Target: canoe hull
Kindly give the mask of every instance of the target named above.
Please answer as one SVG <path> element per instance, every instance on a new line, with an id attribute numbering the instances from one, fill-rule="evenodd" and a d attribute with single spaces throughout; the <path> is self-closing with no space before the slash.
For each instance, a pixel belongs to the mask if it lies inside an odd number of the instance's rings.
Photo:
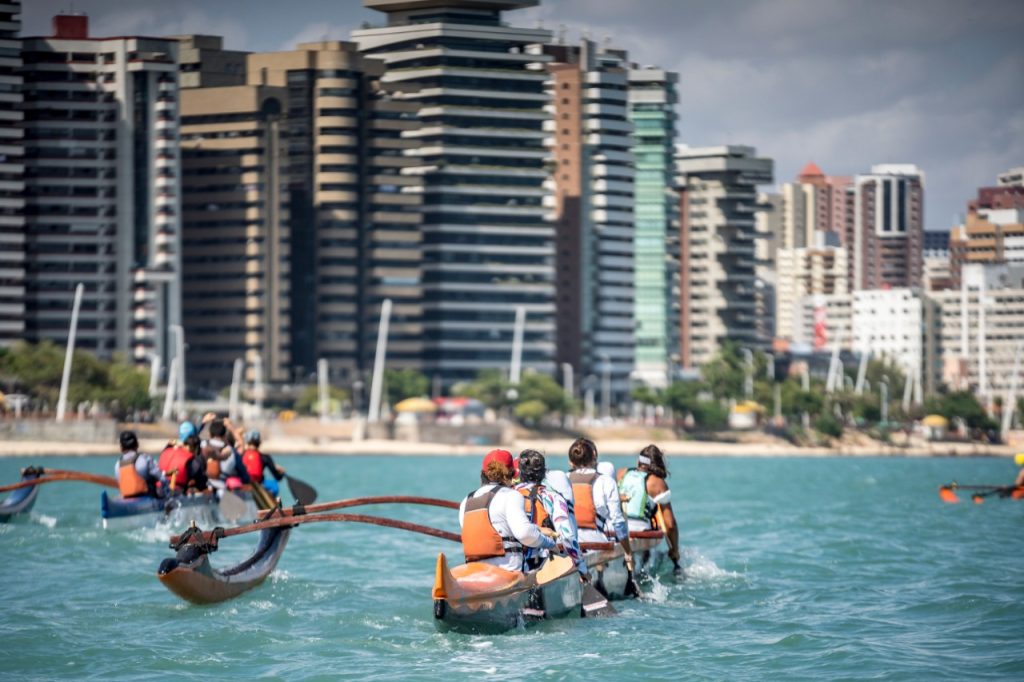
<path id="1" fill-rule="evenodd" d="M 38 486 L 30 486 L 12 491 L 0 504 L 0 523 L 6 523 L 14 520 L 17 516 L 27 514 L 33 507 L 37 498 L 39 490 Z M 29 480 L 39 477 L 35 474 L 23 475 L 22 480 Z"/>
<path id="2" fill-rule="evenodd" d="M 580 580 L 571 560 L 564 557 L 554 557 L 537 571 L 526 574 L 504 570 L 478 562 L 463 565 L 449 571 L 445 557 L 439 554 L 434 593 L 434 622 L 438 630 L 481 634 L 500 633 L 534 621 L 580 614 L 582 595 Z"/>
<path id="3" fill-rule="evenodd" d="M 275 568 L 286 546 L 290 530 L 286 527 L 262 530 L 258 544 L 252 555 L 236 566 L 225 570 L 217 570 L 212 567 L 208 553 L 188 551 L 188 544 L 174 559 L 165 559 L 159 568 L 157 577 L 166 588 L 179 597 L 194 604 L 209 604 L 223 602 L 238 596 L 260 585 Z"/>
<path id="4" fill-rule="evenodd" d="M 168 499 L 145 496 L 127 499 L 108 495 L 105 490 L 101 495 L 101 513 L 103 528 L 110 530 L 123 531 L 154 527 L 161 524 L 166 525 L 186 526 L 193 521 L 200 526 L 210 527 L 229 523 L 219 514 L 218 501 L 215 495 L 203 493 L 184 495 L 178 495 Z M 258 514 L 258 509 L 250 493 L 241 491 L 238 495 L 246 502 L 247 510 L 244 518 L 255 519 Z"/>
<path id="5" fill-rule="evenodd" d="M 611 600 L 624 599 L 632 595 L 628 592 L 629 574 L 625 564 L 624 552 L 617 542 L 611 550 L 593 551 L 584 554 L 593 577 L 595 587 L 607 598 Z M 633 538 L 631 542 L 638 574 L 648 573 L 653 574 L 657 569 L 665 555 L 661 539 Z"/>

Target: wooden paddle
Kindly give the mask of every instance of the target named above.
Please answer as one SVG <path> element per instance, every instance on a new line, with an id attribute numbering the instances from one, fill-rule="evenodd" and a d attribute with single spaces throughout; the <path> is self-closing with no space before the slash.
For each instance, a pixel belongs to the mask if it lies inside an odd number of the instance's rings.
<path id="1" fill-rule="evenodd" d="M 612 605 L 596 588 L 591 581 L 583 582 L 582 589 L 581 618 L 591 617 L 609 616 L 617 614 L 617 610 Z"/>
<path id="2" fill-rule="evenodd" d="M 33 486 L 60 481 L 78 481 L 92 483 L 117 489 L 119 484 L 114 477 L 72 471 L 46 470 L 43 476 L 38 478 L 25 480 L 12 484 L 0 487 L 0 493 Z"/>
<path id="3" fill-rule="evenodd" d="M 218 504 L 218 508 L 221 515 L 228 521 L 233 523 L 245 517 L 249 510 L 248 504 L 237 494 L 229 490 L 224 490 L 220 497 Z"/>
<path id="4" fill-rule="evenodd" d="M 455 509 L 459 509 L 459 503 L 442 499 L 410 496 L 374 496 L 370 497 L 352 498 L 312 505 L 299 509 L 299 513 L 316 513 L 357 506 L 376 504 L 414 504 Z M 288 508 L 281 511 L 286 516 L 292 516 L 295 508 Z M 261 518 L 265 517 L 269 512 L 261 512 Z"/>
<path id="5" fill-rule="evenodd" d="M 373 516 L 341 513 L 342 514 L 318 514 L 298 516 L 275 517 L 232 529 L 216 529 L 202 533 L 204 540 L 209 542 L 217 538 L 228 537 L 280 527 L 291 527 L 308 523 L 335 522 L 355 522 L 394 528 L 423 534 L 455 542 L 462 542 L 459 534 L 417 524 L 386 518 Z M 180 536 L 171 537 L 171 547 L 178 543 Z"/>

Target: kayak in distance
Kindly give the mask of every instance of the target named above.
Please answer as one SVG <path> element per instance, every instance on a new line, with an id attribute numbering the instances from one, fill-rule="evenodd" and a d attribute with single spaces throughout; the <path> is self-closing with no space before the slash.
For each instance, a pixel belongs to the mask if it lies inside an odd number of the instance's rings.
<path id="1" fill-rule="evenodd" d="M 39 493 L 39 486 L 32 485 L 14 490 L 0 503 L 0 524 L 9 522 L 19 515 L 27 515 L 34 505 Z M 30 481 L 38 478 L 43 474 L 42 469 L 29 467 L 22 470 L 22 481 Z"/>

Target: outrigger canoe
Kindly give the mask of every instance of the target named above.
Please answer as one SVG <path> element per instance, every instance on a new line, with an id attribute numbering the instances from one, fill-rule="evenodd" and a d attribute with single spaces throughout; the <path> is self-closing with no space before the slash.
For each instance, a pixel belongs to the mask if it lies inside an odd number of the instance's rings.
<path id="1" fill-rule="evenodd" d="M 584 554 L 594 584 L 598 591 L 608 599 L 613 600 L 634 596 L 628 570 L 625 563 L 624 551 L 618 542 L 600 543 L 606 547 L 595 547 L 598 543 L 583 543 L 588 550 Z M 657 529 L 649 531 L 634 531 L 630 533 L 630 543 L 633 550 L 636 572 L 654 575 L 666 553 L 660 548 L 665 533 Z"/>
<path id="2" fill-rule="evenodd" d="M 25 514 L 31 510 L 37 498 L 39 490 L 38 486 L 33 485 L 13 490 L 0 504 L 0 523 L 7 523 L 14 517 L 21 514 Z M 34 480 L 42 475 L 42 470 L 30 467 L 22 470 L 22 481 Z"/>
<path id="3" fill-rule="evenodd" d="M 223 570 L 214 569 L 210 563 L 209 554 L 217 549 L 217 542 L 222 533 L 204 534 L 193 525 L 172 547 L 176 550 L 176 557 L 163 560 L 158 570 L 158 578 L 164 586 L 179 597 L 196 604 L 208 604 L 221 602 L 235 597 L 263 582 L 275 568 L 286 546 L 291 526 L 277 527 L 261 530 L 257 547 L 251 555 L 237 565 Z"/>
<path id="4" fill-rule="evenodd" d="M 103 528 L 114 530 L 130 530 L 154 526 L 158 524 L 174 524 L 182 526 L 192 522 L 209 527 L 229 522 L 220 515 L 218 496 L 210 490 L 162 498 L 143 496 L 126 499 L 101 492 L 101 512 Z M 243 518 L 255 519 L 260 511 L 251 492 L 242 490 L 234 492 L 245 502 L 246 510 Z"/>
<path id="5" fill-rule="evenodd" d="M 444 553 L 438 555 L 434 588 L 432 592 L 435 624 L 439 630 L 473 633 L 491 633 L 502 632 L 533 621 L 581 614 L 582 588 L 578 572 L 570 558 L 552 555 L 538 570 L 527 573 L 509 571 L 481 562 L 472 562 L 449 568 Z"/>

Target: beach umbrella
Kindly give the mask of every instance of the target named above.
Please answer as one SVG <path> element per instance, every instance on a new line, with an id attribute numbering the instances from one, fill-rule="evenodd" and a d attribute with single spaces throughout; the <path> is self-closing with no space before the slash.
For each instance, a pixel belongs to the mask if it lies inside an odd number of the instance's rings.
<path id="1" fill-rule="evenodd" d="M 393 409 L 399 413 L 433 413 L 437 411 L 437 405 L 429 399 L 420 397 L 414 397 L 402 401 L 395 405 Z"/>

